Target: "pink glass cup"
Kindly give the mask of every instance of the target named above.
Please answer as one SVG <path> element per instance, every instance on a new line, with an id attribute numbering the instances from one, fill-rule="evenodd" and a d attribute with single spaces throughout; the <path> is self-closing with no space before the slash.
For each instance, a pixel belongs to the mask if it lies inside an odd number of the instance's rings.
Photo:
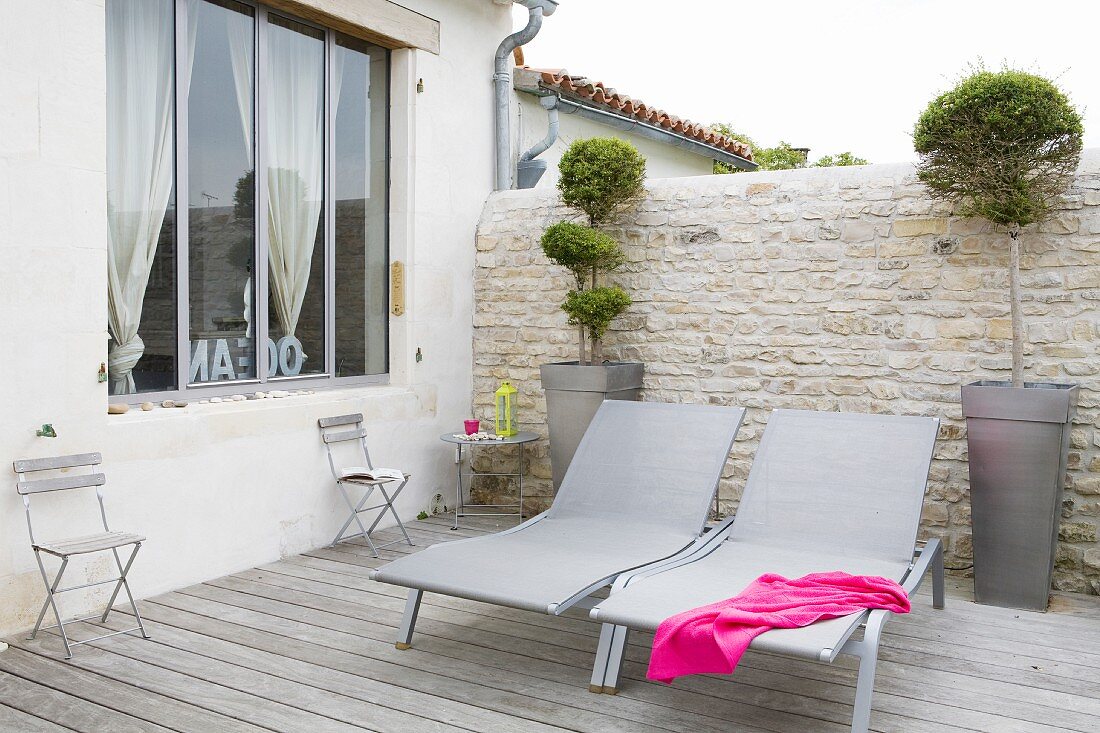
<path id="1" fill-rule="evenodd" d="M 464 427 L 466 435 L 472 435 L 478 432 L 480 424 L 479 420 L 475 419 L 464 420 Z"/>

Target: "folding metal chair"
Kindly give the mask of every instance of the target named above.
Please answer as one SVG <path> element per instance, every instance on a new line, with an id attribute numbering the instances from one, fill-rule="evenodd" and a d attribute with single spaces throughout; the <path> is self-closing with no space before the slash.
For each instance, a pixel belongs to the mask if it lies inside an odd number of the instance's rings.
<path id="1" fill-rule="evenodd" d="M 127 575 L 145 538 L 141 535 L 110 530 L 106 516 L 103 491 L 105 476 L 93 468 L 101 463 L 101 456 L 98 452 L 48 458 L 13 461 L 13 469 L 18 474 L 17 491 L 22 496 L 26 513 L 29 535 L 47 595 L 29 639 L 33 639 L 41 628 L 58 628 L 66 651 L 66 659 L 72 659 L 72 647 L 116 635 L 139 631 L 144 638 L 149 639 L 127 581 Z M 104 532 L 72 538 L 41 542 L 35 540 L 31 517 L 30 496 L 38 493 L 95 487 Z M 106 620 L 121 589 L 125 591 L 138 626 L 74 642 L 69 640 L 64 625 L 98 618 L 102 623 Z M 113 554 L 120 575 L 115 578 L 62 588 L 60 582 L 72 556 L 109 551 Z M 56 599 L 57 594 L 114 582 L 115 587 L 103 613 L 63 622 Z M 27 474 L 88 466 L 89 473 L 28 479 Z M 53 581 L 49 579 L 42 557 L 42 552 L 61 559 L 61 564 Z M 57 624 L 41 627 L 47 609 L 52 607 Z M 133 545 L 127 562 L 122 562 L 118 550 Z"/>
<path id="2" fill-rule="evenodd" d="M 375 557 L 379 556 L 378 549 L 402 542 L 397 540 L 376 546 L 370 535 L 388 511 L 392 515 L 407 544 L 414 545 L 394 507 L 393 503 L 407 484 L 411 475 L 403 472 L 403 479 L 391 495 L 385 487 L 397 479 L 371 480 L 354 476 L 362 467 L 338 468 L 332 449 L 335 444 L 357 441 L 361 448 L 367 469 L 374 469 L 366 442 L 366 434 L 361 413 L 319 418 L 318 423 L 326 449 L 329 465 L 338 488 L 351 513 L 332 542 L 333 546 L 343 540 L 363 536 Z M 357 503 L 353 503 L 345 486 L 350 484 L 363 486 L 367 489 Z M 381 510 L 369 527 L 364 526 L 359 514 L 375 510 Z M 371 506 L 365 506 L 376 489 L 383 495 L 384 503 Z M 354 521 L 361 531 L 347 536 L 343 536 Z M 331 430 L 335 428 L 343 428 L 353 424 L 353 429 Z"/>

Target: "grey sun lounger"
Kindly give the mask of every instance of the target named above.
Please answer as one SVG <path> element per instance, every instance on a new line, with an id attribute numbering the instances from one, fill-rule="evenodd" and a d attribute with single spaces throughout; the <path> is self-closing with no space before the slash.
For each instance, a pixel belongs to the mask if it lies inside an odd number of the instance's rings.
<path id="1" fill-rule="evenodd" d="M 929 569 L 933 572 L 933 605 L 943 608 L 943 560 L 941 543 L 933 539 L 916 549 L 916 537 L 938 423 L 934 418 L 780 410 L 772 412 L 755 458 L 737 514 L 675 558 L 619 576 L 609 598 L 594 606 L 589 617 L 603 623 L 591 691 L 616 693 L 629 628 L 653 632 L 666 617 L 734 596 L 764 572 L 796 577 L 815 572 L 844 571 L 852 574 L 885 576 L 900 583 L 911 596 Z M 877 610 L 819 622 L 804 628 L 771 630 L 753 640 L 750 649 L 821 662 L 833 662 L 841 653 L 859 658 L 859 667 L 852 730 L 861 733 L 868 728 L 879 641 L 890 612 Z M 852 637 L 863 626 L 862 640 Z"/>
<path id="2" fill-rule="evenodd" d="M 411 588 L 396 647 L 409 648 L 422 596 L 425 591 L 557 615 L 614 581 L 623 572 L 675 555 L 702 534 L 707 512 L 744 413 L 742 408 L 619 401 L 602 403 L 581 442 L 550 509 L 512 529 L 492 535 L 439 544 L 390 563 L 370 574 L 371 579 Z"/>

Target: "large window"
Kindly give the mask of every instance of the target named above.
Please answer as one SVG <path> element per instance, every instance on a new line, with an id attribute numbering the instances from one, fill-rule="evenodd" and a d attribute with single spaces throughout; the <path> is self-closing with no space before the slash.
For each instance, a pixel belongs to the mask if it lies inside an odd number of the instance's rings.
<path id="1" fill-rule="evenodd" d="M 348 377 L 373 382 L 387 373 L 388 51 L 253 4 L 234 0 L 107 0 L 109 289 L 109 378 L 111 394 L 260 389 L 259 384 L 306 380 L 315 385 Z"/>

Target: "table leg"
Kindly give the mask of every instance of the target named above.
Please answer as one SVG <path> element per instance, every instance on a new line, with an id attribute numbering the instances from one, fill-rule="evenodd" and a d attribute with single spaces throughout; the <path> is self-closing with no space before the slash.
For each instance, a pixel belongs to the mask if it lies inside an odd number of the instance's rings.
<path id="1" fill-rule="evenodd" d="M 524 456 L 525 448 L 525 444 L 520 442 L 519 459 L 519 465 L 517 469 L 518 479 L 518 484 L 519 504 L 518 511 L 520 523 L 522 523 L 524 518 L 523 493 Z"/>
<path id="2" fill-rule="evenodd" d="M 457 451 L 456 476 L 457 482 L 454 525 L 451 529 L 458 530 L 458 521 L 462 500 L 462 444 L 456 445 Z"/>

